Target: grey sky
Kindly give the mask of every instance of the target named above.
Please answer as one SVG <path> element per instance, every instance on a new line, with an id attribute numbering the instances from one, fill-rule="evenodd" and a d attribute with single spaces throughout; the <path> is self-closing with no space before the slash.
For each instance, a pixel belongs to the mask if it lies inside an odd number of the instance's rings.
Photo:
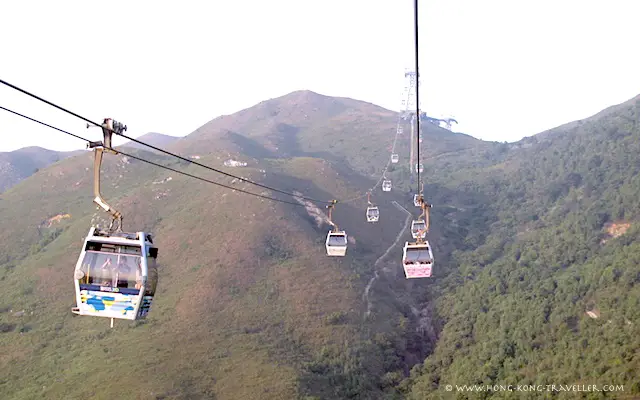
<path id="1" fill-rule="evenodd" d="M 351 97 L 399 110 L 404 68 L 413 65 L 412 0 L 373 0 L 169 1 L 26 1 L 3 2 L 0 29 L 2 39 L 0 78 L 95 120 L 110 116 L 128 125 L 131 137 L 153 131 L 178 136 L 185 135 L 214 118 L 299 89 L 309 89 L 322 94 Z M 420 0 L 422 108 L 432 116 L 453 115 L 461 123 L 454 129 L 487 140 L 514 141 L 572 120 L 583 118 L 640 94 L 640 54 L 637 49 L 636 19 L 640 12 L 640 0 Z M 83 148 L 84 143 L 0 110 L 0 152 L 35 145 L 58 150 Z M 1 85 L 0 105 L 98 141 L 99 130 L 86 130 L 84 123 Z"/>

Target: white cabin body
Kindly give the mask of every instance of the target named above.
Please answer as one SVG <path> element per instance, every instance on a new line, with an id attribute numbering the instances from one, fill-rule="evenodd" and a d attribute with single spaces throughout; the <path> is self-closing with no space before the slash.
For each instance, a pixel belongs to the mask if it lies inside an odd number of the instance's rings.
<path id="1" fill-rule="evenodd" d="M 345 231 L 336 231 L 338 232 L 329 231 L 327 236 L 326 243 L 326 250 L 328 256 L 345 256 L 347 249 L 347 235 Z"/>
<path id="2" fill-rule="evenodd" d="M 431 277 L 432 273 L 433 261 L 434 261 L 432 251 L 429 242 L 419 243 L 412 243 L 406 242 L 403 252 L 403 263 L 406 279 Z"/>
<path id="3" fill-rule="evenodd" d="M 412 236 L 414 239 L 418 239 L 419 237 L 423 239 L 426 238 L 426 229 L 425 231 L 426 226 L 425 222 L 421 220 L 413 220 L 411 226 L 411 232 Z"/>
<path id="4" fill-rule="evenodd" d="M 144 319 L 150 309 L 158 282 L 158 274 L 156 262 L 158 250 L 153 244 L 151 235 L 143 232 L 129 233 L 105 234 L 92 227 L 85 241 L 74 271 L 74 282 L 76 297 L 76 306 L 72 310 L 73 314 L 131 320 Z"/>
<path id="5" fill-rule="evenodd" d="M 379 220 L 379 210 L 377 206 L 373 207 L 369 207 L 367 208 L 366 217 L 368 222 L 378 222 Z"/>

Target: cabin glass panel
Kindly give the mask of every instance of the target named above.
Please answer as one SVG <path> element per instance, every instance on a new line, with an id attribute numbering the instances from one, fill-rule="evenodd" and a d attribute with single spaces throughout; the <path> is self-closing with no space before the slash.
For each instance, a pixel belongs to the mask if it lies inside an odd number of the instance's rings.
<path id="1" fill-rule="evenodd" d="M 407 249 L 405 263 L 427 262 L 431 262 L 431 257 L 428 247 L 423 249 Z"/>
<path id="2" fill-rule="evenodd" d="M 424 222 L 419 222 L 421 223 L 414 223 L 412 227 L 412 232 L 417 233 L 420 231 L 425 229 L 425 225 Z"/>
<path id="3" fill-rule="evenodd" d="M 346 237 L 342 235 L 338 236 L 331 235 L 329 238 L 327 245 L 330 246 L 345 246 L 347 243 Z"/>
<path id="4" fill-rule="evenodd" d="M 112 254 L 93 251 L 87 251 L 83 260 L 81 269 L 84 274 L 79 283 L 99 286 L 104 287 L 139 289 L 141 285 L 141 260 L 140 256 L 129 254 Z"/>

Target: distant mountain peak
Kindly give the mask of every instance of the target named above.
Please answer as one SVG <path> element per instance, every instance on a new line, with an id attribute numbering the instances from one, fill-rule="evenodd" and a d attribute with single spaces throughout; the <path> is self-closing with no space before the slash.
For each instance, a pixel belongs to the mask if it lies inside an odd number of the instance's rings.
<path id="1" fill-rule="evenodd" d="M 181 137 L 177 137 L 155 132 L 150 132 L 136 138 L 136 140 L 152 145 L 156 147 L 164 147 L 169 145 L 181 139 Z M 146 146 L 130 141 L 121 146 L 132 148 L 142 149 L 146 150 L 153 151 L 152 149 Z"/>

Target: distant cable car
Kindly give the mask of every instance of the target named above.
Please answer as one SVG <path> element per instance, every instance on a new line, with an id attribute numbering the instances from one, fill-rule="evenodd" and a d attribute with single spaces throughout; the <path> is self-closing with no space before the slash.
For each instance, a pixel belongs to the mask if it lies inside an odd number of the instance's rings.
<path id="1" fill-rule="evenodd" d="M 414 243 L 406 242 L 403 251 L 403 263 L 406 279 L 431 277 L 432 273 L 433 261 L 434 261 L 432 251 L 428 241 L 425 241 L 421 243 Z"/>
<path id="2" fill-rule="evenodd" d="M 432 269 L 434 260 L 432 250 L 428 241 L 424 240 L 429 229 L 429 210 L 431 205 L 426 203 L 422 197 L 421 206 L 423 213 L 417 221 L 413 221 L 411 228 L 413 238 L 417 239 L 416 242 L 406 242 L 403 251 L 403 255 L 402 262 L 405 273 L 406 279 L 415 278 L 431 277 L 432 273 Z"/>
<path id="3" fill-rule="evenodd" d="M 367 222 L 378 222 L 379 220 L 379 210 L 377 206 L 373 206 L 375 207 L 368 207 L 366 212 Z"/>
<path id="4" fill-rule="evenodd" d="M 334 228 L 328 232 L 326 242 L 326 251 L 328 256 L 345 256 L 347 249 L 347 235 L 345 231 L 338 230 L 338 226 L 332 221 L 332 211 L 337 201 L 333 200 L 330 205 L 326 206 L 329 210 L 329 214 L 328 216 L 329 222 Z"/>
<path id="5" fill-rule="evenodd" d="M 396 163 L 398 163 L 399 159 L 399 155 L 397 153 L 393 153 L 391 156 L 391 162 L 395 164 Z"/>
<path id="6" fill-rule="evenodd" d="M 426 237 L 426 229 L 425 231 L 426 226 L 425 222 L 421 220 L 413 220 L 411 226 L 411 233 L 413 238 L 416 239 L 420 238 L 423 239 Z"/>
<path id="7" fill-rule="evenodd" d="M 422 173 L 424 170 L 424 165 L 422 164 L 416 164 L 415 168 L 416 170 L 416 172 L 418 172 Z"/>
<path id="8" fill-rule="evenodd" d="M 397 134 L 402 134 L 403 132 L 403 127 L 399 126 L 397 128 Z"/>
<path id="9" fill-rule="evenodd" d="M 414 206 L 419 207 L 421 206 L 420 197 L 420 195 L 418 194 L 414 194 L 414 200 L 413 198 Z"/>
<path id="10" fill-rule="evenodd" d="M 158 282 L 158 274 L 156 262 L 158 250 L 153 244 L 151 235 L 144 232 L 110 234 L 98 231 L 95 227 L 91 227 L 75 269 L 74 280 L 77 306 L 71 310 L 75 314 L 119 319 L 136 320 L 145 318 L 150 309 Z"/>
<path id="11" fill-rule="evenodd" d="M 392 185 L 391 180 L 384 180 L 382 184 L 382 190 L 386 192 L 390 192 L 392 188 Z"/>
<path id="12" fill-rule="evenodd" d="M 377 222 L 379 219 L 379 211 L 378 207 L 374 205 L 371 201 L 371 195 L 372 193 L 370 189 L 367 193 L 368 199 L 367 198 L 368 207 L 366 213 L 366 217 L 368 222 Z"/>

